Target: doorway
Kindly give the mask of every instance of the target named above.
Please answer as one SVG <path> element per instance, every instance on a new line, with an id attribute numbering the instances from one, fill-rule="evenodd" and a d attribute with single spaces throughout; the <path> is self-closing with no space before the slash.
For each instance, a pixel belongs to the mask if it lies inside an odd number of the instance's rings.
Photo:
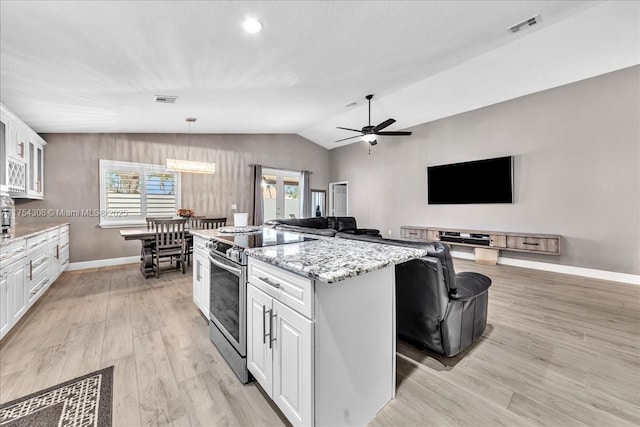
<path id="1" fill-rule="evenodd" d="M 265 221 L 272 219 L 295 218 L 300 217 L 302 212 L 301 195 L 301 176 L 300 172 L 264 168 L 262 184 L 263 190 L 263 217 Z"/>
<path id="2" fill-rule="evenodd" d="M 348 216 L 348 181 L 342 181 L 338 182 L 329 183 L 329 209 L 330 215 L 335 216 Z"/>

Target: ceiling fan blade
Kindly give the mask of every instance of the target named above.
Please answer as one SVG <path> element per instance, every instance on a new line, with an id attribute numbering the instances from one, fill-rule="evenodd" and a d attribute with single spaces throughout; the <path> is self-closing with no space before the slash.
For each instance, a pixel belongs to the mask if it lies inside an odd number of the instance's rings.
<path id="1" fill-rule="evenodd" d="M 333 142 L 336 143 L 352 139 L 357 138 L 361 138 L 361 135 L 356 135 L 358 136 L 354 136 L 342 139 L 335 141 Z"/>
<path id="2" fill-rule="evenodd" d="M 397 136 L 407 136 L 412 134 L 412 132 L 404 131 L 388 131 L 386 132 L 377 132 L 374 134 L 378 135 Z"/>
<path id="3" fill-rule="evenodd" d="M 390 118 L 379 124 L 373 128 L 373 132 L 376 133 L 376 132 L 385 128 L 389 126 L 397 121 L 391 118 Z"/>
<path id="4" fill-rule="evenodd" d="M 337 127 L 337 129 L 341 129 L 351 131 L 357 132 L 361 133 L 361 130 L 358 130 L 349 128 L 341 127 Z"/>

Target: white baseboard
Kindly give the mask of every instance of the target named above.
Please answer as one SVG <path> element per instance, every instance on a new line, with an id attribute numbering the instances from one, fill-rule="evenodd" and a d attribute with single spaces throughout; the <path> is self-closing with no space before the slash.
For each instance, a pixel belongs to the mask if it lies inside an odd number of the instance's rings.
<path id="1" fill-rule="evenodd" d="M 637 275 L 593 269 L 566 265 L 547 263 L 543 262 L 509 258 L 500 256 L 498 259 L 498 264 L 527 268 L 558 273 L 619 282 L 640 285 L 640 275 Z M 451 255 L 456 258 L 475 260 L 474 253 L 469 252 L 451 251 Z"/>
<path id="2" fill-rule="evenodd" d="M 115 258 L 94 260 L 90 261 L 78 262 L 69 263 L 69 264 L 65 271 L 71 271 L 87 269 L 93 268 L 113 266 L 129 264 L 136 263 L 140 263 L 140 256 L 134 256 Z"/>

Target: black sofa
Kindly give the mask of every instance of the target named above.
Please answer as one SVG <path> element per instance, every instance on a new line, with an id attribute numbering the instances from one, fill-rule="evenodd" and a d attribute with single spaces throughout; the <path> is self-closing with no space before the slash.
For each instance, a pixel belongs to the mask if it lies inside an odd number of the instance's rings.
<path id="1" fill-rule="evenodd" d="M 265 222 L 263 226 L 282 230 L 333 237 L 339 233 L 350 235 L 364 235 L 374 237 L 381 237 L 379 230 L 358 228 L 355 217 L 340 217 L 330 216 L 328 217 L 296 218 L 284 219 L 273 219 Z"/>
<path id="2" fill-rule="evenodd" d="M 465 349 L 485 331 L 487 319 L 488 290 L 491 285 L 491 279 L 481 274 L 472 272 L 464 272 L 456 274 L 448 246 L 438 242 L 423 242 L 378 238 L 361 235 L 343 235 L 338 237 L 395 245 L 425 249 L 427 256 L 396 265 L 395 269 L 396 283 L 396 299 L 397 335 L 416 345 L 449 357 L 456 355 Z"/>

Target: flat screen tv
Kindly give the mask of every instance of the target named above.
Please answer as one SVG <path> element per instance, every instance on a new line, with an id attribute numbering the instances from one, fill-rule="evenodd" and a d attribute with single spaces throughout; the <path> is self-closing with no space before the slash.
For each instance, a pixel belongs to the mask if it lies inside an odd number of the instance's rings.
<path id="1" fill-rule="evenodd" d="M 427 169 L 428 204 L 478 204 L 501 203 L 513 203 L 513 191 L 512 156 L 443 165 L 431 166 Z"/>

